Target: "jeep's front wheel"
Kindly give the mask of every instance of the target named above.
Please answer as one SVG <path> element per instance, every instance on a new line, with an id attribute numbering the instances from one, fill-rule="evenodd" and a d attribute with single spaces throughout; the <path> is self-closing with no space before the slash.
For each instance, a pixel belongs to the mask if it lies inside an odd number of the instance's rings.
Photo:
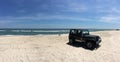
<path id="1" fill-rule="evenodd" d="M 86 47 L 89 49 L 94 49 L 95 47 L 95 43 L 94 42 L 90 42 L 90 41 L 86 43 Z"/>

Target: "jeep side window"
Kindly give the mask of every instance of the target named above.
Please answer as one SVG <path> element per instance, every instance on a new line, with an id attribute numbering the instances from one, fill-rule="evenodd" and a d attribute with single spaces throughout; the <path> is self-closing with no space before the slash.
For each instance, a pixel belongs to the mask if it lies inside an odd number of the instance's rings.
<path id="1" fill-rule="evenodd" d="M 81 30 L 78 30 L 78 35 L 81 36 L 82 32 Z"/>
<path id="2" fill-rule="evenodd" d="M 89 35 L 89 31 L 85 30 L 83 31 L 83 35 Z"/>
<path id="3" fill-rule="evenodd" d="M 77 34 L 77 30 L 71 30 L 71 34 Z"/>

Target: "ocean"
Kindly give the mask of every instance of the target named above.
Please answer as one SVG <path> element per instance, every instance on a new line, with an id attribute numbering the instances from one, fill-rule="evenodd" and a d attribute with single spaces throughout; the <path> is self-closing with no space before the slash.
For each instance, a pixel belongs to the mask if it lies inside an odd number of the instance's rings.
<path id="1" fill-rule="evenodd" d="M 0 35 L 49 35 L 60 34 L 58 35 L 63 34 L 68 34 L 70 29 L 0 29 Z M 99 31 L 112 30 L 110 29 L 88 29 L 90 32 L 95 31 Z"/>

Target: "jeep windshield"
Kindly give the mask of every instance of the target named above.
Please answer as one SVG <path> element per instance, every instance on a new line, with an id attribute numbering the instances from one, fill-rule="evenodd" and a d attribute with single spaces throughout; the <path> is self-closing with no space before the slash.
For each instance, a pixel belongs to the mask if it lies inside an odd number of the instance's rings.
<path id="1" fill-rule="evenodd" d="M 87 30 L 83 30 L 83 35 L 89 35 L 89 31 Z"/>

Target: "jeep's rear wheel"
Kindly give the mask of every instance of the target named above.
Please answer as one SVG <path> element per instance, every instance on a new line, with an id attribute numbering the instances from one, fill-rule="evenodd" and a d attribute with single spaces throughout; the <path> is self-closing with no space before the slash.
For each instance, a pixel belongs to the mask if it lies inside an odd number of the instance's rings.
<path id="1" fill-rule="evenodd" d="M 86 43 L 86 47 L 89 49 L 94 49 L 95 47 L 95 43 L 94 42 L 90 42 L 90 41 Z"/>

